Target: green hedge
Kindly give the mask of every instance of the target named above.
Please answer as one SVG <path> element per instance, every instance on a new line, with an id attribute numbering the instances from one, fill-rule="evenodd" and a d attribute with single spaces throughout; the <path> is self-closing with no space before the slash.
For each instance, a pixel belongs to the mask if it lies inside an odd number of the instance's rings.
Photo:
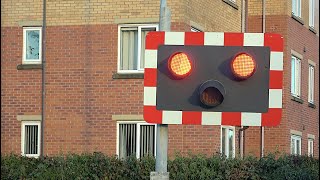
<path id="1" fill-rule="evenodd" d="M 100 153 L 95 153 L 91 154 L 83 154 L 81 155 L 71 154 L 63 156 L 50 157 L 46 157 L 42 159 L 28 158 L 15 155 L 1 155 L 1 180 L 10 179 L 79 179 L 134 179 L 132 180 L 149 179 L 150 171 L 154 171 L 155 161 L 154 157 L 147 157 L 139 159 L 132 157 L 125 160 L 120 160 L 115 157 L 110 157 Z M 170 179 L 179 179 L 184 180 L 195 179 L 199 180 L 206 179 L 215 179 L 219 180 L 230 179 L 264 179 L 281 180 L 285 179 L 289 180 L 293 179 L 310 180 L 319 179 L 319 160 L 317 159 L 304 156 L 294 156 L 284 155 L 278 158 L 273 155 L 269 155 L 261 159 L 253 157 L 247 157 L 243 159 L 227 159 L 217 155 L 210 157 L 206 157 L 202 155 L 191 155 L 187 157 L 178 156 L 172 160 L 168 160 L 168 169 L 170 173 Z"/>

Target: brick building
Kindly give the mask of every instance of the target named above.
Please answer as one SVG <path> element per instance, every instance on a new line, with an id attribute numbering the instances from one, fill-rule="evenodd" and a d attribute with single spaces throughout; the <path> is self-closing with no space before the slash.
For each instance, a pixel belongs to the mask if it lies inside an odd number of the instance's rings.
<path id="1" fill-rule="evenodd" d="M 39 156 L 42 130 L 44 134 L 44 154 L 49 155 L 72 152 L 76 153 L 97 151 L 112 155 L 117 154 L 121 157 L 134 153 L 139 157 L 147 153 L 155 153 L 155 126 L 143 122 L 143 54 L 145 34 L 149 31 L 158 30 L 160 1 L 127 1 L 123 0 L 113 1 L 90 0 L 76 1 L 47 1 L 46 32 L 45 108 L 44 129 L 41 129 L 42 66 L 41 61 L 42 1 L 19 0 L 15 1 L 3 0 L 1 8 L 1 153 L 20 153 L 32 156 Z M 319 42 L 318 5 L 316 1 L 286 0 L 277 1 L 270 0 L 265 3 L 265 32 L 280 33 L 284 38 L 284 67 L 283 116 L 280 126 L 264 129 L 264 153 L 278 151 L 288 153 L 306 154 L 312 149 L 314 156 L 319 157 L 319 107 L 319 50 Z M 262 32 L 263 22 L 263 1 L 219 0 L 213 1 L 169 0 L 168 5 L 171 10 L 171 31 L 201 31 L 224 32 Z M 184 125 L 169 125 L 169 154 L 190 152 L 210 154 L 221 152 L 231 157 L 239 153 L 239 127 Z M 245 154 L 260 155 L 260 137 L 261 129 L 257 127 L 249 127 L 245 132 Z"/>

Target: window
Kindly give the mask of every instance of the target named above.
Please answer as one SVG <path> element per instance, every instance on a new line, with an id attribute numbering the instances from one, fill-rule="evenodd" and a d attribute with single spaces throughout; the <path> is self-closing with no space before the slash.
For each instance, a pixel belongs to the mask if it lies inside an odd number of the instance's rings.
<path id="1" fill-rule="evenodd" d="M 313 28 L 314 28 L 314 24 L 315 10 L 315 0 L 309 0 L 309 26 Z"/>
<path id="2" fill-rule="evenodd" d="M 119 158 L 125 158 L 132 155 L 136 155 L 137 158 L 143 157 L 148 155 L 153 156 L 155 155 L 156 141 L 156 127 L 154 124 L 142 123 L 131 123 L 133 122 L 128 123 L 124 122 L 125 123 L 119 123 L 117 124 L 118 128 L 118 142 L 117 153 L 119 156 Z"/>
<path id="3" fill-rule="evenodd" d="M 231 157 L 235 157 L 235 128 L 233 127 L 223 127 L 222 125 L 221 130 L 221 154 L 225 155 L 227 158 Z"/>
<path id="4" fill-rule="evenodd" d="M 202 31 L 194 27 L 191 27 L 191 32 L 202 32 Z"/>
<path id="5" fill-rule="evenodd" d="M 145 37 L 148 32 L 158 30 L 158 25 L 123 25 L 119 26 L 119 50 L 118 58 L 119 56 L 118 68 L 118 72 L 121 73 L 142 73 L 144 70 L 144 63 L 145 41 Z"/>
<path id="6" fill-rule="evenodd" d="M 42 30 L 41 27 L 24 27 L 23 32 L 23 64 L 37 64 L 41 63 L 41 53 L 42 33 L 41 35 Z"/>
<path id="7" fill-rule="evenodd" d="M 292 0 L 292 13 L 293 15 L 301 18 L 301 0 Z"/>
<path id="8" fill-rule="evenodd" d="M 309 65 L 309 79 L 308 83 L 309 81 L 308 86 L 308 102 L 313 104 L 314 102 L 314 66 L 310 64 Z"/>
<path id="9" fill-rule="evenodd" d="M 22 121 L 21 141 L 21 145 L 22 155 L 24 155 L 28 157 L 39 157 L 40 153 L 40 136 L 41 130 L 40 121 Z"/>
<path id="10" fill-rule="evenodd" d="M 312 157 L 313 157 L 314 145 L 314 140 L 310 138 L 308 140 L 308 155 Z"/>
<path id="11" fill-rule="evenodd" d="M 295 135 L 291 135 L 291 154 L 296 155 L 301 155 L 301 136 Z"/>
<path id="12" fill-rule="evenodd" d="M 291 63 L 291 94 L 296 97 L 300 97 L 300 91 L 301 73 L 301 60 L 298 58 L 294 56 L 292 56 Z"/>

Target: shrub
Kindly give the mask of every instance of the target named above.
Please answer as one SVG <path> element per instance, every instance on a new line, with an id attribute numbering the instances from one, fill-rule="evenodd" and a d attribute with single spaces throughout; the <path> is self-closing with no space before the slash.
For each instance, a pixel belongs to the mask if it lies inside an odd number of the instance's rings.
<path id="1" fill-rule="evenodd" d="M 12 154 L 8 155 L 1 155 L 1 179 L 76 179 L 104 179 L 108 180 L 119 179 L 128 179 L 137 180 L 150 178 L 150 172 L 155 170 L 155 159 L 152 157 L 144 157 L 138 160 L 133 156 L 121 160 L 114 156 L 107 156 L 101 153 L 96 153 L 88 154 L 72 154 L 50 157 L 46 157 L 39 159 L 24 157 Z M 250 156 L 242 159 L 236 158 L 225 159 L 225 157 L 218 155 L 207 157 L 203 155 L 194 155 L 184 156 L 178 155 L 173 159 L 168 161 L 168 170 L 170 173 L 170 179 L 185 180 L 193 179 L 200 180 L 212 179 L 223 180 L 243 179 L 260 180 L 276 180 L 280 179 L 295 180 L 308 180 L 319 179 L 319 159 L 303 156 L 283 155 L 277 158 L 274 154 L 270 154 L 260 159 Z"/>

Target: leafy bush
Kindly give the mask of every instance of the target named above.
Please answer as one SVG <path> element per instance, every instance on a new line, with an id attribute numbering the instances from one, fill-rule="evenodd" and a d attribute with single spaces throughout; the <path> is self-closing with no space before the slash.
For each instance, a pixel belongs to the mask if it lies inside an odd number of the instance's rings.
<path id="1" fill-rule="evenodd" d="M 151 171 L 155 171 L 155 159 L 152 157 L 144 157 L 140 159 L 133 157 L 128 157 L 127 159 L 121 160 L 113 156 L 107 156 L 101 153 L 93 153 L 91 154 L 71 154 L 52 157 L 46 157 L 39 159 L 24 157 L 12 154 L 8 155 L 1 155 L 1 179 L 76 179 L 104 179 L 108 180 L 119 179 L 131 179 L 135 180 L 145 179 L 149 179 Z M 284 155 L 277 158 L 272 154 L 260 159 L 251 156 L 241 159 L 237 158 L 233 159 L 226 159 L 225 157 L 218 155 L 207 157 L 203 155 L 190 155 L 186 157 L 178 155 L 173 159 L 168 161 L 168 170 L 170 173 L 170 179 L 185 180 L 193 179 L 202 180 L 210 179 L 225 180 L 241 179 L 264 180 L 276 180 L 280 179 L 295 180 L 310 180 L 319 179 L 319 160 L 305 156 Z"/>

